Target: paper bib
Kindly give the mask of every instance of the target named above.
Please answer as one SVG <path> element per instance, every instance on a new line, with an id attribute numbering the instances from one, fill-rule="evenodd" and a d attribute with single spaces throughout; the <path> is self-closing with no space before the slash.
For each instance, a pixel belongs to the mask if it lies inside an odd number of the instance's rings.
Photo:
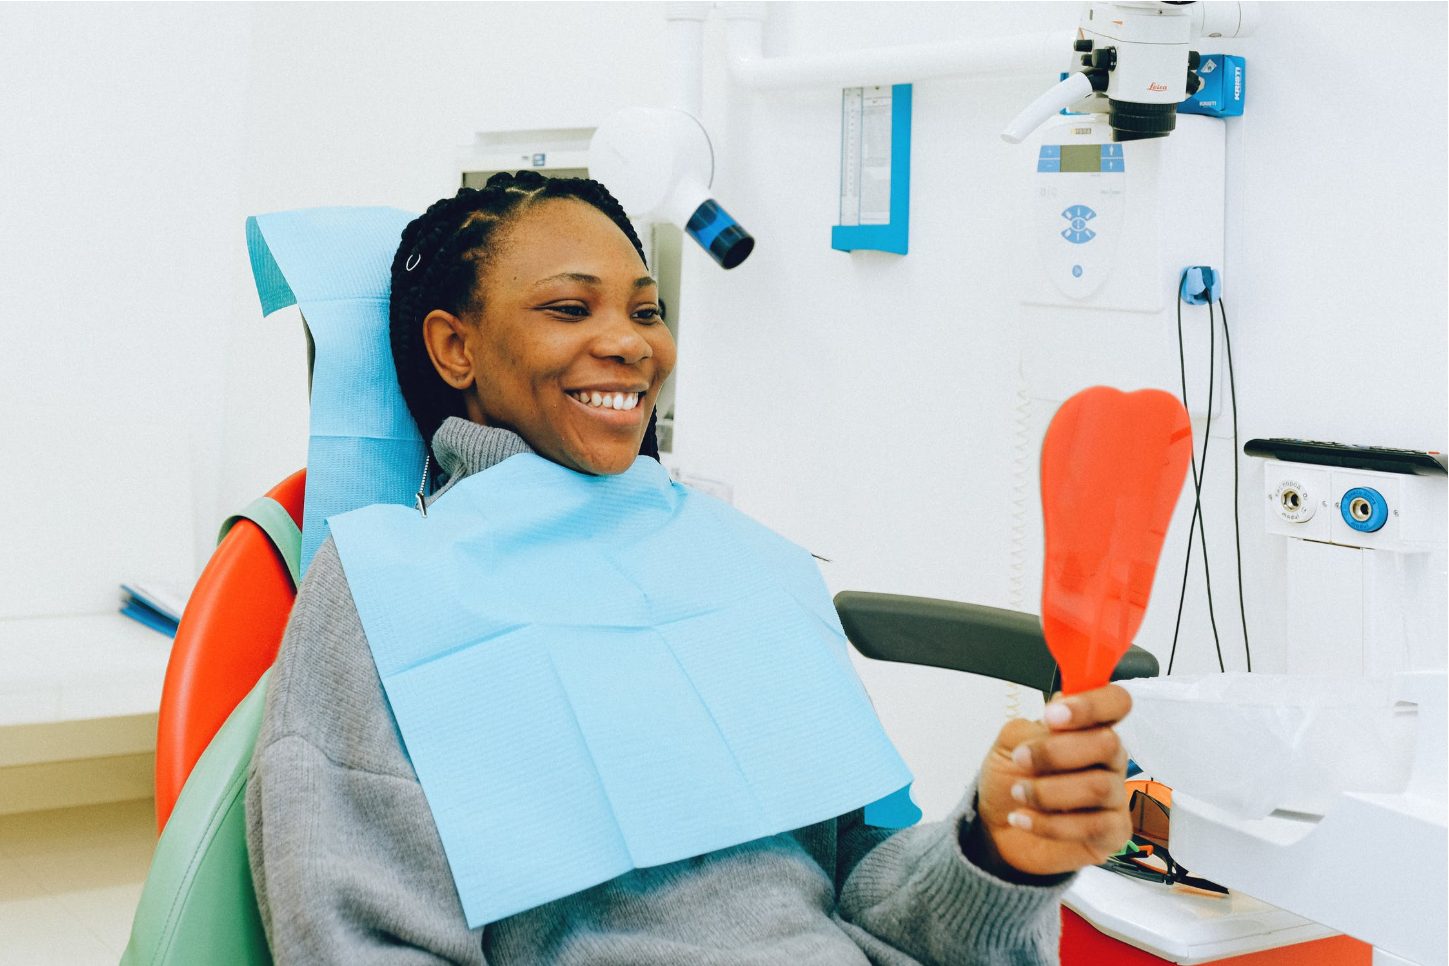
<path id="1" fill-rule="evenodd" d="M 470 928 L 499 920 L 643 867 L 665 864 L 827 820 L 892 794 L 910 782 L 910 774 L 883 731 L 846 654 L 846 639 L 811 555 L 724 504 L 673 483 L 658 462 L 641 456 L 623 475 L 591 477 L 525 453 L 459 482 L 422 516 L 410 508 L 378 505 L 331 518 L 331 528 L 398 728 L 433 813 Z"/>

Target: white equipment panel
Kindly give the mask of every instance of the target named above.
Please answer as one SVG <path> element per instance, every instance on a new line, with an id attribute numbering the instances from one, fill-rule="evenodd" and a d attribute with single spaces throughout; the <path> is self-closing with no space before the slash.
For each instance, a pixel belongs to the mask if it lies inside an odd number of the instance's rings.
<path id="1" fill-rule="evenodd" d="M 1221 119 L 1184 115 L 1169 137 L 1114 143 L 1105 118 L 1066 115 L 1043 126 L 1023 146 L 1022 168 L 1027 168 L 1029 217 L 1023 218 L 1021 303 L 1022 369 L 1033 398 L 1061 401 L 1082 388 L 1102 384 L 1128 390 L 1149 387 L 1180 393 L 1176 303 L 1181 271 L 1199 264 L 1222 270 L 1224 255 L 1225 138 Z M 1189 402 L 1194 415 L 1206 413 L 1209 331 L 1203 306 L 1183 306 Z M 1220 386 L 1214 386 L 1213 412 L 1219 412 Z"/>

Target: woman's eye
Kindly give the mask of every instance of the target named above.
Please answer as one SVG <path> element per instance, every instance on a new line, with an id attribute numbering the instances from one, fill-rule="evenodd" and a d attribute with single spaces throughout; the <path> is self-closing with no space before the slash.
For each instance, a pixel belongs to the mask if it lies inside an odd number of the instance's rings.
<path id="1" fill-rule="evenodd" d="M 565 316 L 571 319 L 581 319 L 585 317 L 589 314 L 587 307 L 579 304 L 571 304 L 559 304 L 551 305 L 547 307 L 549 311 Z"/>
<path id="2" fill-rule="evenodd" d="M 639 309 L 634 313 L 634 317 L 638 321 L 649 323 L 655 323 L 661 321 L 663 317 L 661 311 L 658 307 L 651 306 Z"/>

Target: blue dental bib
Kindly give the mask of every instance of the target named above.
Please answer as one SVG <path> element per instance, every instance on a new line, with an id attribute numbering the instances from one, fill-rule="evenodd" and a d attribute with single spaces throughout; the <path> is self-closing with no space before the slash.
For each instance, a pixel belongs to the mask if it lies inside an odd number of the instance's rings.
<path id="1" fill-rule="evenodd" d="M 811 555 L 724 504 L 674 483 L 658 463 L 642 456 L 622 475 L 592 477 L 525 453 L 458 482 L 421 516 L 411 508 L 379 504 L 334 517 L 329 522 L 394 718 L 432 811 L 470 928 L 490 923 L 615 878 L 633 869 L 661 865 L 827 820 L 896 793 L 912 780 L 884 732 L 847 657 L 845 636 Z"/>

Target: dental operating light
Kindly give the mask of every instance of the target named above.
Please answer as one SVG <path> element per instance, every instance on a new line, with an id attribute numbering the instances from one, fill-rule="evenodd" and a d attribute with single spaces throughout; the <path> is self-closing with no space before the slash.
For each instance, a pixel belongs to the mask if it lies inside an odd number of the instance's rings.
<path id="1" fill-rule="evenodd" d="M 612 192 L 630 217 L 643 222 L 670 222 L 685 231 L 723 268 L 730 269 L 744 261 L 754 247 L 754 240 L 710 194 L 714 171 L 713 149 L 705 129 L 694 117 L 684 111 L 633 107 L 615 113 L 598 126 L 589 146 L 588 165 L 590 176 L 601 182 Z"/>

